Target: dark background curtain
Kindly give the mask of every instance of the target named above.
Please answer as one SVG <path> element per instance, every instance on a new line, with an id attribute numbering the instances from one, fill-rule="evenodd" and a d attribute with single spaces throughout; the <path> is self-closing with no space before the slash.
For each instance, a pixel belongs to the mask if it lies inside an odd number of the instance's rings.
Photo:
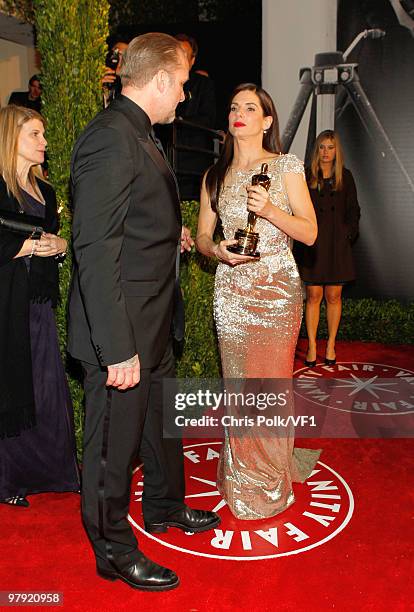
<path id="1" fill-rule="evenodd" d="M 345 147 L 346 165 L 351 169 L 356 181 L 362 214 L 359 239 L 355 246 L 358 281 L 348 292 L 354 297 L 365 296 L 396 298 L 405 300 L 414 299 L 414 195 L 397 165 L 391 160 L 383 160 L 379 146 L 367 133 L 353 107 L 349 104 L 337 126 Z M 344 51 L 359 32 L 369 28 L 379 27 L 386 31 L 386 36 L 379 40 L 365 40 L 358 45 L 347 61 L 359 63 L 359 76 L 370 101 L 410 177 L 414 181 L 414 38 L 410 30 L 401 26 L 389 0 L 340 0 L 338 4 L 338 49 Z"/>
<path id="2" fill-rule="evenodd" d="M 199 46 L 199 54 L 194 67 L 207 71 L 214 82 L 216 90 L 217 106 L 216 112 L 217 122 L 216 129 L 223 129 L 227 127 L 226 107 L 229 96 L 236 85 L 243 82 L 253 82 L 261 86 L 262 44 L 261 19 L 261 2 L 257 2 L 251 11 L 227 12 L 220 20 L 214 21 L 183 20 L 172 23 L 160 22 L 122 26 L 118 26 L 117 32 L 133 37 L 146 32 L 157 31 L 164 32 L 174 35 L 181 33 L 185 33 L 195 37 Z"/>

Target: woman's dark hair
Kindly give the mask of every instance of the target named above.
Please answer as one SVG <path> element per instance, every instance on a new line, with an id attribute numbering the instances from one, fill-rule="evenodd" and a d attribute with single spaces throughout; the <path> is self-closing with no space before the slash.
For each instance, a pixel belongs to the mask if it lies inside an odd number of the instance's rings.
<path id="1" fill-rule="evenodd" d="M 271 126 L 263 135 L 263 148 L 270 153 L 281 153 L 281 147 L 279 135 L 279 125 L 277 113 L 272 98 L 265 90 L 253 83 L 244 83 L 237 86 L 231 94 L 230 98 L 229 109 L 235 96 L 242 91 L 252 91 L 258 96 L 264 116 L 271 116 L 273 120 Z M 234 151 L 234 140 L 232 135 L 228 132 L 225 139 L 220 155 L 217 161 L 207 172 L 205 181 L 207 192 L 209 196 L 212 209 L 217 213 L 217 205 L 226 174 L 233 159 Z"/>

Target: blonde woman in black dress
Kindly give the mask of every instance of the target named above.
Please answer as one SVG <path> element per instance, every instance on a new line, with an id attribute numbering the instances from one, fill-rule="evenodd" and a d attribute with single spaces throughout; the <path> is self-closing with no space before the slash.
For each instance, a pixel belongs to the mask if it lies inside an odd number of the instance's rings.
<path id="1" fill-rule="evenodd" d="M 342 306 L 342 289 L 345 284 L 356 279 L 352 251 L 352 245 L 358 234 L 358 227 L 360 212 L 355 184 L 352 174 L 344 165 L 342 148 L 337 134 L 329 129 L 320 133 L 315 143 L 310 167 L 307 172 L 307 180 L 318 223 L 318 236 L 313 246 L 297 245 L 297 259 L 301 276 L 306 286 L 306 310 L 305 315 L 308 338 L 308 348 L 305 363 L 308 367 L 316 366 L 317 354 L 316 338 L 320 315 L 320 304 L 324 298 L 326 305 L 328 332 L 325 360 L 326 365 L 333 365 L 336 361 L 335 342 L 341 318 Z"/>
<path id="2" fill-rule="evenodd" d="M 76 458 L 72 407 L 58 344 L 53 308 L 58 300 L 58 259 L 66 251 L 67 241 L 57 235 L 58 227 L 56 196 L 52 186 L 43 180 L 39 169 L 45 155 L 44 120 L 35 110 L 10 105 L 0 110 L 0 217 L 16 222 L 42 227 L 44 231 L 39 240 L 32 240 L 26 236 L 0 227 L 0 502 L 15 507 L 28 507 L 27 495 L 43 492 L 77 491 L 79 487 L 79 476 Z"/>

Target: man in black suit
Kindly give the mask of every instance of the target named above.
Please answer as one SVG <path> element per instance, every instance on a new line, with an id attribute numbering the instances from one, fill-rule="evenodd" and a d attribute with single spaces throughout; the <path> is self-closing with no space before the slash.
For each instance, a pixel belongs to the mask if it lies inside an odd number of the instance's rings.
<path id="1" fill-rule="evenodd" d="M 189 509 L 184 503 L 183 455 L 181 441 L 162 437 L 162 379 L 175 376 L 170 337 L 177 249 L 180 238 L 181 218 L 175 177 L 152 139 L 152 123 L 173 121 L 177 104 L 183 97 L 183 85 L 188 77 L 188 63 L 177 41 L 168 35 L 151 33 L 134 38 L 124 55 L 121 76 L 123 87 L 122 94 L 92 120 L 76 143 L 72 157 L 73 225 L 73 246 L 76 261 L 69 305 L 69 352 L 82 362 L 85 375 L 86 416 L 84 438 L 82 503 L 83 519 L 96 556 L 98 574 L 111 580 L 120 579 L 136 589 L 165 590 L 177 587 L 179 580 L 175 573 L 147 559 L 138 549 L 135 537 L 127 519 L 133 462 L 138 452 L 144 463 L 143 515 L 147 532 L 165 532 L 170 525 L 194 533 L 217 527 L 221 519 L 213 512 Z M 182 247 L 188 247 L 188 236 L 183 236 Z"/>
<path id="2" fill-rule="evenodd" d="M 178 34 L 175 38 L 179 41 L 182 48 L 186 53 L 190 69 L 189 78 L 185 85 L 185 100 L 177 106 L 176 115 L 184 120 L 198 124 L 208 128 L 215 128 L 216 106 L 215 88 L 213 80 L 204 71 L 194 70 L 194 65 L 198 51 L 197 41 L 192 37 L 185 34 Z M 180 192 L 183 199 L 199 199 L 201 184 L 201 177 L 214 160 L 212 153 L 214 149 L 212 136 L 198 129 L 178 124 L 177 137 L 177 144 L 211 151 L 211 155 L 198 152 L 177 151 L 177 164 L 176 169 L 180 188 Z"/>

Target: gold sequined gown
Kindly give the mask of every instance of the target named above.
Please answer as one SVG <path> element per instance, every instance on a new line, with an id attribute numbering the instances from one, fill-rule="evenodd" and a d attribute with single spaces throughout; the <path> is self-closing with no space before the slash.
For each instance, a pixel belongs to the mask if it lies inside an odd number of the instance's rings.
<path id="1" fill-rule="evenodd" d="M 259 248 L 261 259 L 233 267 L 219 262 L 215 279 L 214 314 L 219 342 L 223 374 L 224 379 L 256 378 L 279 379 L 291 379 L 295 349 L 301 321 L 303 300 L 299 275 L 291 250 L 291 239 L 282 231 L 263 218 L 258 218 L 255 229 L 260 235 Z M 310 474 L 319 456 L 319 451 L 293 448 L 293 431 L 279 438 L 257 427 L 235 428 L 227 427 L 218 464 L 217 486 L 233 514 L 238 518 L 251 520 L 273 516 L 283 511 L 295 501 L 291 481 L 303 482 Z M 247 197 L 246 186 L 251 183 L 251 176 L 261 170 L 259 165 L 253 170 L 232 171 L 227 177 L 219 200 L 218 212 L 226 239 L 233 239 L 236 229 L 245 227 L 247 219 L 246 201 Z M 280 155 L 269 162 L 268 174 L 271 179 L 269 194 L 272 203 L 288 213 L 292 214 L 285 186 L 284 173 L 303 173 L 303 165 L 295 155 Z M 289 411 L 294 412 L 290 403 Z"/>

